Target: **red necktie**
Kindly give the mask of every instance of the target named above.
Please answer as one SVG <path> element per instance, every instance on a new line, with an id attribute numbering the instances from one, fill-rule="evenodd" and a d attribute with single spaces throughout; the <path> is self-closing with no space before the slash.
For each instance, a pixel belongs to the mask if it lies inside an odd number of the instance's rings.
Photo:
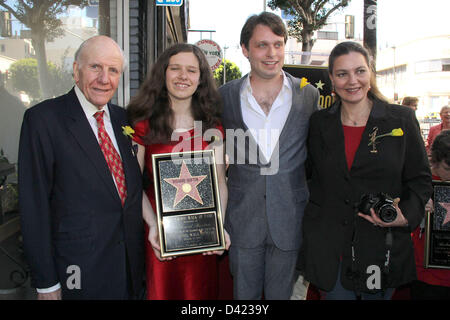
<path id="1" fill-rule="evenodd" d="M 104 156 L 110 170 L 114 177 L 119 195 L 123 206 L 126 198 L 127 194 L 124 171 L 121 159 L 105 129 L 104 123 L 103 119 L 104 111 L 96 112 L 94 116 L 97 121 L 98 129 L 98 133 L 99 143 Z"/>

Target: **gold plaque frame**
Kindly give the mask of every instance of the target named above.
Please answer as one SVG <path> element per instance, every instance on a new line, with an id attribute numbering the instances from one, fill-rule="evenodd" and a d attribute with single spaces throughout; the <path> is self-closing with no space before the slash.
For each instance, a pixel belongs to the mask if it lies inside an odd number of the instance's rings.
<path id="1" fill-rule="evenodd" d="M 156 204 L 156 210 L 161 250 L 161 256 L 166 257 L 200 253 L 209 251 L 224 250 L 225 246 L 223 223 L 214 150 L 203 150 L 199 151 L 158 154 L 152 154 L 153 175 Z"/>

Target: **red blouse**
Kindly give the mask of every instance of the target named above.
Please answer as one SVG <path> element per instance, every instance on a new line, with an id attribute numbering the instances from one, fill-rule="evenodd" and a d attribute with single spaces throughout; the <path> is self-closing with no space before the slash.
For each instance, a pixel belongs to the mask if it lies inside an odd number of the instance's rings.
<path id="1" fill-rule="evenodd" d="M 365 129 L 365 126 L 361 127 L 355 127 L 347 126 L 343 125 L 344 136 L 345 144 L 345 152 L 347 163 L 348 169 L 350 172 L 354 157 L 355 155 L 360 143 L 362 136 L 363 133 Z"/>

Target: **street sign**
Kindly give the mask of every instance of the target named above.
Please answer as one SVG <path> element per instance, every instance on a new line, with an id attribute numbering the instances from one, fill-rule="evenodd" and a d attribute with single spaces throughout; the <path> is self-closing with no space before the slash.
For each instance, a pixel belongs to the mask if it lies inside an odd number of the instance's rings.
<path id="1" fill-rule="evenodd" d="M 194 44 L 199 47 L 204 53 L 207 59 L 208 63 L 212 70 L 213 71 L 219 67 L 222 61 L 222 51 L 219 45 L 215 42 L 211 40 L 203 39 Z"/>
<path id="2" fill-rule="evenodd" d="M 183 0 L 156 0 L 156 5 L 159 6 L 181 6 L 183 2 Z"/>

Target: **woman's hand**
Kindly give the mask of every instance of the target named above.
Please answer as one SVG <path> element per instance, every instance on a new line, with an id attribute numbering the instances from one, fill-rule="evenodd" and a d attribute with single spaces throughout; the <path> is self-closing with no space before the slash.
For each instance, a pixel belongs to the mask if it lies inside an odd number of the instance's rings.
<path id="1" fill-rule="evenodd" d="M 157 225 L 149 225 L 149 232 L 148 239 L 151 245 L 155 255 L 159 261 L 168 261 L 173 259 L 174 257 L 161 258 L 161 250 L 159 242 L 159 236 L 158 229 Z"/>
<path id="2" fill-rule="evenodd" d="M 224 228 L 225 246 L 225 250 L 228 250 L 231 244 L 231 242 L 230 237 L 228 233 Z M 203 255 L 211 255 L 215 254 L 218 255 L 222 255 L 224 252 L 224 250 L 219 250 L 215 251 L 212 251 L 204 252 Z"/>
<path id="3" fill-rule="evenodd" d="M 365 219 L 376 226 L 385 227 L 403 227 L 408 226 L 408 221 L 404 216 L 401 210 L 398 206 L 399 201 L 400 203 L 400 198 L 395 198 L 393 204 L 397 212 L 397 216 L 395 220 L 391 222 L 387 223 L 383 221 L 378 217 L 372 207 L 370 210 L 371 214 L 372 215 L 366 215 L 360 212 L 357 214 L 361 217 Z"/>
<path id="4" fill-rule="evenodd" d="M 425 206 L 425 211 L 428 212 L 434 212 L 434 204 L 432 199 L 430 198 L 426 205 Z"/>

